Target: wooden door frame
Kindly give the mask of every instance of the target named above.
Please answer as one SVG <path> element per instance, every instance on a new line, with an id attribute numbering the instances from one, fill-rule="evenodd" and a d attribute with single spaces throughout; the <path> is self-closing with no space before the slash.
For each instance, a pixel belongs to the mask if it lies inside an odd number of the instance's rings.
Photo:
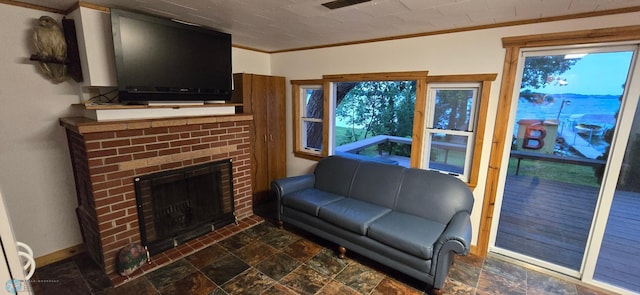
<path id="1" fill-rule="evenodd" d="M 477 244 L 474 254 L 484 257 L 488 254 L 491 229 L 496 200 L 498 193 L 498 187 L 506 136 L 508 131 L 508 126 L 519 59 L 521 49 L 527 48 L 589 44 L 640 41 L 640 25 L 556 33 L 508 37 L 502 39 L 503 46 L 506 50 L 494 132 L 491 147 L 490 157 L 481 215 Z"/>

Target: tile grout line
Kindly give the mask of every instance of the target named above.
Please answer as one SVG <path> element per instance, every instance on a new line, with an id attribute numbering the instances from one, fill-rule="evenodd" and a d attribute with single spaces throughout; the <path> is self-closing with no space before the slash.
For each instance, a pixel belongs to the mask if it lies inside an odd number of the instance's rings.
<path id="1" fill-rule="evenodd" d="M 216 289 L 220 289 L 222 291 L 226 294 L 229 294 L 221 288 L 221 287 L 201 271 L 201 269 L 197 267 L 187 259 L 184 260 L 197 270 L 195 271 L 199 273 L 213 284 L 216 288 Z M 188 256 L 186 257 L 188 257 L 203 250 L 208 247 L 206 247 Z M 216 242 L 215 244 L 217 244 Z"/>
<path id="2" fill-rule="evenodd" d="M 71 261 L 73 264 L 73 265 L 78 271 L 81 275 L 81 277 L 85 285 L 89 291 L 89 292 L 93 294 L 93 291 L 85 275 L 81 270 L 75 259 L 72 258 Z"/>

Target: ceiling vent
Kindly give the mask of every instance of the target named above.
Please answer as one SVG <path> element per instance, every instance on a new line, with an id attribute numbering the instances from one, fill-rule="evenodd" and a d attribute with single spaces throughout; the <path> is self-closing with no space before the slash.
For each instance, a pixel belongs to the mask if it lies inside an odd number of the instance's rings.
<path id="1" fill-rule="evenodd" d="M 322 5 L 332 10 L 345 7 L 354 5 L 365 2 L 369 2 L 372 0 L 334 0 L 336 1 L 332 1 L 325 3 L 322 4 Z"/>

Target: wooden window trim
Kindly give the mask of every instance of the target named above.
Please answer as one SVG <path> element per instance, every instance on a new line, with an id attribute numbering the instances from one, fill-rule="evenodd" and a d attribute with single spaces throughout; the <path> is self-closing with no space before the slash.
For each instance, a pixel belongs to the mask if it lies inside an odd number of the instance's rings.
<path id="1" fill-rule="evenodd" d="M 449 75 L 439 75 L 429 76 L 427 71 L 413 71 L 409 72 L 369 73 L 331 75 L 324 75 L 322 79 L 300 80 L 291 80 L 293 107 L 293 128 L 294 156 L 316 161 L 328 156 L 328 148 L 323 148 L 320 155 L 305 152 L 300 145 L 300 87 L 304 85 L 316 85 L 323 84 L 324 90 L 324 109 L 329 111 L 332 88 L 332 83 L 352 81 L 389 81 L 416 80 L 416 98 L 414 118 L 412 137 L 412 148 L 410 166 L 414 168 L 419 168 L 422 162 L 423 142 L 426 124 L 424 111 L 426 106 L 428 82 L 466 82 L 481 83 L 481 92 L 478 97 L 479 101 L 476 125 L 471 174 L 467 184 L 472 189 L 476 188 L 480 170 L 479 169 L 486 126 L 491 84 L 497 77 L 496 73 Z M 329 125 L 331 113 L 325 110 L 323 118 L 323 147 L 328 147 L 329 141 Z"/>
<path id="2" fill-rule="evenodd" d="M 324 157 L 315 153 L 308 152 L 302 147 L 301 142 L 301 131 L 302 131 L 300 126 L 301 122 L 301 112 L 300 114 L 301 102 L 300 91 L 303 86 L 308 85 L 323 85 L 324 83 L 322 79 L 310 79 L 306 80 L 291 80 L 290 83 L 292 86 L 293 128 L 293 151 L 295 156 L 297 157 L 318 161 Z"/>
<path id="3" fill-rule="evenodd" d="M 333 86 L 331 81 L 324 79 L 323 80 L 324 98 L 324 102 L 323 109 L 324 107 L 323 116 L 323 148 L 321 152 L 323 157 L 329 156 L 329 124 L 330 120 L 331 112 L 329 112 L 331 104 L 331 94 L 333 91 Z"/>
<path id="4" fill-rule="evenodd" d="M 510 112 L 521 49 L 526 48 L 575 45 L 622 42 L 640 41 L 640 25 L 631 26 L 586 30 L 567 32 L 507 37 L 502 39 L 503 46 L 506 50 L 495 127 L 492 142 L 490 157 L 481 215 L 477 245 L 471 250 L 474 254 L 485 257 L 488 252 L 490 234 L 495 208 L 499 178 L 505 143 Z"/>
<path id="5" fill-rule="evenodd" d="M 496 80 L 497 74 L 492 73 L 486 74 L 451 75 L 428 76 L 426 87 L 428 87 L 428 83 L 445 82 L 460 82 L 481 83 L 481 89 L 478 98 L 478 108 L 476 118 L 476 127 L 474 131 L 474 141 L 473 156 L 469 178 L 468 185 L 471 189 L 475 189 L 479 177 L 480 169 L 480 163 L 482 152 L 483 140 L 487 123 L 487 115 L 489 103 L 491 83 Z M 414 128 L 414 133 L 420 132 L 420 138 L 424 138 L 424 127 L 425 121 L 423 117 L 420 131 Z M 426 105 L 426 96 L 424 102 Z M 413 152 L 412 157 L 413 160 Z"/>
<path id="6" fill-rule="evenodd" d="M 426 104 L 426 80 L 428 76 L 428 71 L 411 71 L 407 72 L 370 73 L 330 75 L 324 75 L 323 79 L 325 82 L 325 90 L 330 89 L 332 83 L 341 82 L 381 81 L 395 81 L 416 80 L 416 102 L 415 106 L 416 110 L 420 106 L 424 107 Z M 412 136 L 412 144 L 410 166 L 416 168 L 420 166 L 420 159 L 422 147 L 422 139 L 424 123 L 424 112 L 414 112 L 414 118 Z M 323 136 L 324 140 L 323 145 L 328 147 L 329 141 L 328 127 L 330 112 L 324 112 L 325 127 Z M 325 110 L 329 110 L 332 90 L 325 92 Z M 323 149 L 323 155 L 328 156 L 328 149 Z"/>
<path id="7" fill-rule="evenodd" d="M 324 81 L 333 82 L 350 82 L 373 81 L 393 81 L 414 80 L 425 79 L 428 75 L 428 71 L 411 71 L 409 72 L 399 72 L 377 73 L 362 73 L 350 74 L 328 75 L 324 75 L 323 78 Z"/>

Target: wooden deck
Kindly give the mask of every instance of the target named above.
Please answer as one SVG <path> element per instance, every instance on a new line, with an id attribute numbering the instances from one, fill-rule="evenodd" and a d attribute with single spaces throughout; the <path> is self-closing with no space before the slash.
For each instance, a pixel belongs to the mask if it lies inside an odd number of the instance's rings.
<path id="1" fill-rule="evenodd" d="M 496 246 L 579 271 L 595 207 L 597 200 L 598 188 L 524 176 L 508 176 L 502 207 L 496 240 Z M 640 193 L 618 192 L 615 197 L 596 271 L 596 279 L 640 293 L 640 227 Z"/>
<path id="2" fill-rule="evenodd" d="M 635 292 L 640 293 L 640 193 L 635 193 L 619 191 L 615 195 L 599 258 L 594 277 L 598 280 L 606 282 L 626 288 Z"/>

